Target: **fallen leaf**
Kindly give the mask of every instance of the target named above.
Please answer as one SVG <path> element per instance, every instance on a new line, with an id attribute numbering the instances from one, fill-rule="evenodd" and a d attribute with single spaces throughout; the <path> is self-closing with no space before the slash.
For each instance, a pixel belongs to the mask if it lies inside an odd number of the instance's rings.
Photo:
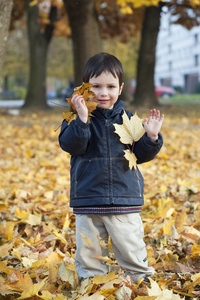
<path id="1" fill-rule="evenodd" d="M 151 286 L 151 288 L 148 288 L 147 287 L 149 296 L 156 296 L 155 300 L 177 300 L 181 299 L 179 295 L 173 294 L 173 292 L 172 291 L 167 289 L 163 290 L 161 290 L 158 284 L 150 278 Z"/>
<path id="2" fill-rule="evenodd" d="M 26 299 L 34 296 L 38 296 L 38 292 L 44 287 L 45 283 L 46 282 L 48 278 L 44 278 L 46 279 L 43 279 L 40 283 L 34 284 L 27 290 L 23 291 L 21 295 L 18 299 Z"/>
<path id="3" fill-rule="evenodd" d="M 76 283 L 74 275 L 74 271 L 70 270 L 66 267 L 64 263 L 62 263 L 61 267 L 60 265 L 59 271 L 58 273 L 60 277 L 62 280 L 63 281 L 69 282 L 74 290 L 75 286 L 76 288 Z"/>
<path id="4" fill-rule="evenodd" d="M 89 239 L 87 238 L 78 230 L 79 233 L 89 246 L 93 246 L 92 245 Z"/>

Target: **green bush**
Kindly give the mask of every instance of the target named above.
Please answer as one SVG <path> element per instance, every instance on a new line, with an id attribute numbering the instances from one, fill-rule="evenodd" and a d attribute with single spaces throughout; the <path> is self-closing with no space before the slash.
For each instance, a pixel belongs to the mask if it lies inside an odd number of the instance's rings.
<path id="1" fill-rule="evenodd" d="M 173 87 L 177 93 L 181 93 L 182 95 L 183 91 L 183 87 L 181 86 L 173 86 Z"/>
<path id="2" fill-rule="evenodd" d="M 196 93 L 200 93 L 200 82 L 197 82 L 197 83 L 195 87 L 195 91 Z"/>
<path id="3" fill-rule="evenodd" d="M 25 99 L 26 93 L 26 88 L 22 87 L 16 87 L 18 86 L 14 87 L 13 86 L 13 90 L 17 95 L 18 99 Z"/>

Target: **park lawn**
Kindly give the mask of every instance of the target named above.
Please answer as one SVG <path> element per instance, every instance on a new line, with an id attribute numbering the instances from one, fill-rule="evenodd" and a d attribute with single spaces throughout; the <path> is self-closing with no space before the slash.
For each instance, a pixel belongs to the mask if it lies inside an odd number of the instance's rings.
<path id="1" fill-rule="evenodd" d="M 75 243 L 75 218 L 69 205 L 70 179 L 69 175 L 70 165 L 70 156 L 61 150 L 58 143 L 59 130 L 54 131 L 62 121 L 62 108 L 57 108 L 47 112 L 35 111 L 22 112 L 16 116 L 9 115 L 7 110 L 1 110 L 0 115 L 1 132 L 0 155 L 1 178 L 0 186 L 0 299 L 54 299 L 58 300 L 71 299 L 125 299 L 125 294 L 129 294 L 129 299 L 177 299 L 197 299 L 200 295 L 200 156 L 199 146 L 200 126 L 200 105 L 189 105 L 166 106 L 159 108 L 165 115 L 164 125 L 161 132 L 164 138 L 164 145 L 157 157 L 151 162 L 139 166 L 145 179 L 145 202 L 141 215 L 144 223 L 145 241 L 147 245 L 149 264 L 154 267 L 156 272 L 150 283 L 141 282 L 134 284 L 129 278 L 125 277 L 114 258 L 110 244 L 107 258 L 98 258 L 106 260 L 111 271 L 107 277 L 97 277 L 80 286 L 77 280 L 74 264 Z M 148 109 L 139 108 L 136 113 L 142 118 L 148 113 Z M 132 113 L 135 108 L 131 107 Z"/>
<path id="2" fill-rule="evenodd" d="M 178 104 L 182 105 L 187 104 L 200 104 L 200 94 L 183 94 L 177 93 L 175 96 L 171 97 L 163 98 L 159 98 L 159 103 L 162 104 Z"/>

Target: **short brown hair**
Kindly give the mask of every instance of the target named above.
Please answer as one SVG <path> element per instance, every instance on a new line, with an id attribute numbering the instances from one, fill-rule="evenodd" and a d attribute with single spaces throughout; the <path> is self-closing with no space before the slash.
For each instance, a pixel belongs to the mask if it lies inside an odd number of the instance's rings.
<path id="1" fill-rule="evenodd" d="M 101 73 L 106 72 L 108 72 L 112 74 L 115 78 L 118 77 L 119 79 L 119 85 L 121 86 L 123 82 L 123 80 L 124 74 L 122 65 L 120 61 L 114 56 L 110 54 L 103 52 L 95 55 L 90 58 L 87 62 L 83 70 L 83 82 L 89 82 L 90 77 L 98 77 Z"/>

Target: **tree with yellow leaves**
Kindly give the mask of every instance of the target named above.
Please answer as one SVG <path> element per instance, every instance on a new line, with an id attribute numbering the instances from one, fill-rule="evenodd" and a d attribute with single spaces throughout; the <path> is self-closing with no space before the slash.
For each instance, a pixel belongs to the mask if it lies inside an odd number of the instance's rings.
<path id="1" fill-rule="evenodd" d="M 200 0 L 184 0 L 180 1 L 174 0 L 169 1 L 161 0 L 163 1 L 155 0 L 117 0 L 117 3 L 123 8 L 121 9 L 131 8 L 134 15 L 134 10 L 141 6 L 145 6 L 142 30 L 141 33 L 141 39 L 139 53 L 137 65 L 137 84 L 135 93 L 134 98 L 134 104 L 138 106 L 154 106 L 158 105 L 158 101 L 155 94 L 154 87 L 154 78 L 155 58 L 157 39 L 158 34 L 160 25 L 160 18 L 162 10 L 164 6 L 168 8 L 172 15 L 177 15 L 177 19 L 176 23 L 184 26 L 188 29 L 190 29 L 194 26 L 200 25 L 197 18 L 200 14 Z M 188 12 L 193 10 L 193 16 Z"/>

